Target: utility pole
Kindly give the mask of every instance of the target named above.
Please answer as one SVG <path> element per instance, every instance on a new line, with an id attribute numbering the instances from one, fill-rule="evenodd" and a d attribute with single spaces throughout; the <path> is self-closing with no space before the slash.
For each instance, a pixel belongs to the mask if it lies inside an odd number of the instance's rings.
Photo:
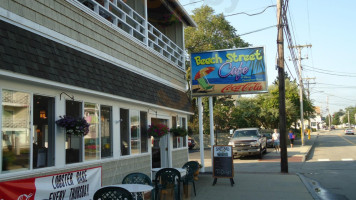
<path id="1" fill-rule="evenodd" d="M 312 84 L 316 84 L 314 83 L 310 83 L 310 80 L 315 80 L 315 76 L 314 78 L 305 78 L 303 79 L 307 81 L 307 86 L 308 90 L 307 88 L 308 95 L 308 99 L 310 103 L 310 90 L 309 85 Z M 311 122 L 309 116 L 308 117 L 308 127 L 311 128 Z"/>
<path id="2" fill-rule="evenodd" d="M 301 49 L 305 47 L 312 47 L 312 45 L 296 45 L 298 46 L 293 46 L 288 48 L 296 48 L 298 49 L 299 57 L 298 59 L 299 63 L 299 73 L 300 93 L 300 106 L 301 124 L 301 134 L 302 146 L 304 146 L 304 124 L 303 107 L 303 90 L 302 73 L 301 60 L 305 58 L 302 58 L 301 55 Z"/>
<path id="3" fill-rule="evenodd" d="M 283 1 L 281 0 L 277 0 L 277 26 L 278 30 L 277 43 L 278 56 L 277 65 L 278 69 L 279 91 L 279 127 L 280 133 L 281 155 L 281 172 L 284 173 L 288 173 L 288 167 L 287 142 L 286 119 L 285 100 L 285 83 L 284 60 L 284 42 L 283 31 L 282 16 L 286 13 L 281 12 L 283 11 Z"/>
<path id="4" fill-rule="evenodd" d="M 348 122 L 349 128 L 351 128 L 350 119 L 350 112 L 348 110 Z"/>

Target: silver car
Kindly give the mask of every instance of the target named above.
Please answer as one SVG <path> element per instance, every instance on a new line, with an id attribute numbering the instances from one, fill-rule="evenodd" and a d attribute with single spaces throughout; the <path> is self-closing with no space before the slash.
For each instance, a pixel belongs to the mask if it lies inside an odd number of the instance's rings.
<path id="1" fill-rule="evenodd" d="M 242 129 L 237 129 L 232 136 L 230 140 L 229 145 L 233 145 L 233 157 L 245 156 L 256 155 L 261 159 L 263 155 L 263 153 L 267 152 L 267 140 L 265 136 L 261 134 L 259 129 L 257 128 L 246 128 Z"/>

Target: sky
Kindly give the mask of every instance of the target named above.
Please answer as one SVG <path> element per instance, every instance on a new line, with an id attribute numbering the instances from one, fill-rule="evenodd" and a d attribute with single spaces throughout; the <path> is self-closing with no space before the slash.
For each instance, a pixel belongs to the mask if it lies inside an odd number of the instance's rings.
<path id="1" fill-rule="evenodd" d="M 312 45 L 312 48 L 304 48 L 301 50 L 302 64 L 302 75 L 305 89 L 307 90 L 309 79 L 310 97 L 315 106 L 320 106 L 323 117 L 327 115 L 329 110 L 330 114 L 350 106 L 356 107 L 356 52 L 355 48 L 356 42 L 356 1 L 350 0 L 339 1 L 323 0 L 290 0 L 288 8 L 288 19 L 294 45 Z M 277 46 L 276 42 L 277 36 L 277 28 L 275 27 L 245 35 L 244 34 L 272 26 L 277 24 L 276 7 L 266 7 L 277 4 L 277 0 L 180 0 L 180 2 L 189 14 L 196 8 L 206 5 L 210 6 L 215 10 L 215 14 L 223 13 L 232 26 L 237 30 L 237 34 L 245 41 L 249 43 L 253 46 L 264 46 L 265 50 L 268 81 L 268 85 L 271 85 L 273 81 L 277 79 L 278 75 L 276 68 L 276 64 Z M 297 72 L 292 62 L 288 47 L 287 41 L 285 39 L 285 57 L 286 61 L 285 70 L 292 79 L 297 79 Z M 252 16 L 241 14 L 230 16 L 226 16 L 243 12 L 250 14 L 261 13 L 265 9 L 263 13 Z"/>

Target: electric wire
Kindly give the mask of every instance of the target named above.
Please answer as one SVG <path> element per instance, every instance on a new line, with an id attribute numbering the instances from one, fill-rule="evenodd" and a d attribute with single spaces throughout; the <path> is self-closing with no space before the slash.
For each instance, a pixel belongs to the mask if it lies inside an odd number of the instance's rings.
<path id="1" fill-rule="evenodd" d="M 356 89 L 356 86 L 352 86 L 340 85 L 332 84 L 324 83 L 316 82 L 316 84 L 325 85 L 334 86 L 339 87 L 354 88 Z"/>
<path id="2" fill-rule="evenodd" d="M 303 69 L 307 71 L 312 71 L 317 73 L 329 75 L 334 76 L 349 77 L 356 77 L 356 74 L 355 76 L 342 74 L 335 74 L 331 73 L 323 72 L 317 70 L 307 69 Z"/>
<path id="3" fill-rule="evenodd" d="M 293 79 L 295 80 L 295 79 L 289 68 L 289 67 L 286 61 L 284 60 L 285 63 L 290 74 Z"/>
<path id="4" fill-rule="evenodd" d="M 205 1 L 203 0 L 199 0 L 201 1 L 197 1 L 193 2 L 183 5 L 184 6 L 193 4 Z"/>
<path id="5" fill-rule="evenodd" d="M 356 100 L 355 99 L 353 100 L 342 97 L 337 96 L 332 94 L 321 91 L 315 90 L 316 91 L 321 92 L 328 95 L 328 96 L 332 96 L 340 99 L 351 101 L 355 102 Z"/>
<path id="6" fill-rule="evenodd" d="M 277 27 L 277 25 L 271 25 L 273 26 L 269 26 L 261 29 L 256 30 L 241 34 L 237 35 L 239 38 L 241 36 L 250 34 L 262 31 L 268 29 L 275 27 Z"/>
<path id="7" fill-rule="evenodd" d="M 226 17 L 228 17 L 237 15 L 242 14 L 248 15 L 249 16 L 253 16 L 261 14 L 267 10 L 268 8 L 272 7 L 276 7 L 276 5 L 271 5 L 269 6 L 268 6 L 263 10 L 260 12 L 252 14 L 249 14 L 245 12 L 241 12 L 228 15 L 223 16 Z"/>
<path id="8" fill-rule="evenodd" d="M 297 59 L 295 49 L 292 47 L 294 46 L 289 27 L 288 20 L 286 15 L 288 7 L 288 0 L 286 0 L 284 5 L 283 6 L 282 11 L 283 9 L 282 17 L 283 27 L 287 41 L 289 47 L 290 54 L 292 58 L 292 60 L 297 76 L 298 80 L 299 79 L 301 78 L 299 73 L 298 66 L 297 62 L 296 61 Z"/>
<path id="9" fill-rule="evenodd" d="M 320 70 L 330 72 L 336 73 L 351 74 L 355 74 L 356 76 L 356 73 L 349 72 L 345 72 L 335 71 L 323 69 L 314 67 L 307 65 L 303 65 L 304 67 L 311 68 L 316 70 Z"/>

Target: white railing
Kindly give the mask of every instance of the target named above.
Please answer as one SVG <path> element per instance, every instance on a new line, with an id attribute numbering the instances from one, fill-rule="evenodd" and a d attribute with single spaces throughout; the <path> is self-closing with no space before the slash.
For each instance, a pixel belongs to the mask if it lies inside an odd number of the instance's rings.
<path id="1" fill-rule="evenodd" d="M 154 50 L 176 65 L 180 69 L 185 71 L 184 55 L 184 51 L 177 45 L 171 40 L 152 25 L 144 18 L 125 3 L 121 0 L 99 0 L 99 2 L 104 2 L 101 4 L 94 0 L 75 0 L 81 3 L 94 12 L 102 17 L 107 20 L 114 25 L 127 33 L 136 39 L 141 43 Z"/>

